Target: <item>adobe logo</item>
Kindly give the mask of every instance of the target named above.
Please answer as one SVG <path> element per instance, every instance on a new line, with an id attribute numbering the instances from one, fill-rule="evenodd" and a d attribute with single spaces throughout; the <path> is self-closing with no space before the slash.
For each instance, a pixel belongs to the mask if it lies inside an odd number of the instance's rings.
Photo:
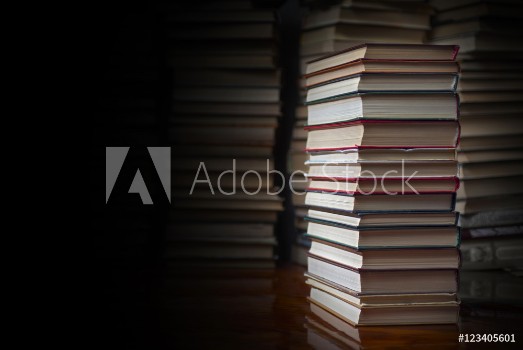
<path id="1" fill-rule="evenodd" d="M 171 169 L 171 152 L 170 147 L 147 147 L 147 150 L 152 160 L 155 169 L 170 204 L 171 201 L 171 179 L 170 175 Z M 130 147 L 106 147 L 106 205 L 108 201 L 130 149 Z M 138 193 L 144 205 L 154 204 L 139 167 L 136 172 L 129 188 L 128 193 Z"/>

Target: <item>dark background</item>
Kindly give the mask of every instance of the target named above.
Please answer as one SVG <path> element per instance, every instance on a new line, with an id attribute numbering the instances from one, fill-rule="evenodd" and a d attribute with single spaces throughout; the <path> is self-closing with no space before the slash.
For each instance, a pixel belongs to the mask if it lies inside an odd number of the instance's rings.
<path id="1" fill-rule="evenodd" d="M 91 186 L 90 191 L 91 211 L 89 241 L 89 254 L 92 259 L 88 264 L 88 277 L 85 281 L 88 290 L 87 299 L 91 340 L 98 339 L 124 344 L 166 345 L 166 321 L 163 312 L 166 300 L 159 294 L 164 282 L 165 264 L 162 258 L 165 246 L 164 232 L 170 206 L 146 149 L 147 146 L 171 146 L 168 134 L 168 123 L 173 91 L 173 72 L 168 63 L 169 49 L 176 45 L 167 37 L 169 4 L 149 2 L 138 4 L 106 4 L 102 7 L 84 9 L 82 20 L 87 66 L 83 68 L 88 80 L 91 142 Z M 278 29 L 281 40 L 279 44 L 283 86 L 281 98 L 287 102 L 283 107 L 274 155 L 276 168 L 286 173 L 286 156 L 291 136 L 294 110 L 298 95 L 296 87 L 298 76 L 298 51 L 300 23 L 300 13 L 298 0 L 267 2 L 278 9 Z M 131 146 L 108 203 L 104 202 L 105 174 L 105 146 Z M 290 208 L 280 216 L 277 226 L 280 263 L 290 260 L 290 246 L 293 239 L 293 215 Z M 143 205 L 138 194 L 127 193 L 135 173 L 139 168 L 155 205 Z M 184 315 L 177 315 L 173 326 L 182 324 Z M 183 336 L 176 340 L 178 345 L 183 344 Z"/>

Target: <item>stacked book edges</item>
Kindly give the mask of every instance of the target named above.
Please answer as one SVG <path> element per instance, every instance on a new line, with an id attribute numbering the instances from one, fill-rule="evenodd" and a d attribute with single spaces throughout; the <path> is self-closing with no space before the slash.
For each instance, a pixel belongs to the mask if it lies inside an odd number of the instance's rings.
<path id="1" fill-rule="evenodd" d="M 307 229 L 306 237 L 311 241 L 308 257 L 307 283 L 311 288 L 310 303 L 353 325 L 453 324 L 458 321 L 459 301 L 457 295 L 460 261 L 460 236 L 455 209 L 456 196 L 459 186 L 456 152 L 460 137 L 459 102 L 456 92 L 460 67 L 454 62 L 459 47 L 451 45 L 365 44 L 308 62 L 306 78 L 328 76 L 307 86 L 307 139 L 306 143 L 309 186 L 305 197 Z M 365 71 L 365 59 L 379 66 L 379 73 Z M 346 71 L 351 65 L 360 65 L 360 72 Z"/>

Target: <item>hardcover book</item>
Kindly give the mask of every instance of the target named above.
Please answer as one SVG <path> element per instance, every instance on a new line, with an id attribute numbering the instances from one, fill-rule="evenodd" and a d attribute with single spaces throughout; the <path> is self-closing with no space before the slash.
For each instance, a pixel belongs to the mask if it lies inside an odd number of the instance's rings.
<path id="1" fill-rule="evenodd" d="M 458 121 L 417 121 L 395 120 L 371 120 L 365 119 L 356 121 L 307 126 L 306 128 L 309 132 L 306 146 L 308 151 L 331 151 L 348 149 L 371 148 L 443 148 L 456 147 L 459 139 L 460 127 Z"/>
<path id="2" fill-rule="evenodd" d="M 374 227 L 362 227 L 358 228 L 333 222 L 326 221 L 305 217 L 309 222 L 307 231 L 307 235 L 313 240 L 320 239 L 325 241 L 339 244 L 343 246 L 355 249 L 388 248 L 414 248 L 433 247 L 437 248 L 446 247 L 455 247 L 459 246 L 460 240 L 460 232 L 458 227 L 454 226 L 417 226 L 403 227 L 398 225 L 394 226 Z"/>
<path id="3" fill-rule="evenodd" d="M 429 293 L 456 293 L 458 281 L 458 270 L 454 269 L 420 269 L 386 270 L 388 269 L 374 270 L 357 269 L 339 263 L 314 256 L 309 255 L 308 262 L 308 273 L 333 282 L 346 288 L 353 290 L 359 294 L 407 294 L 412 293 L 416 294 Z"/>
<path id="4" fill-rule="evenodd" d="M 306 74 L 310 74 L 314 72 L 348 63 L 360 59 L 403 60 L 430 60 L 453 61 L 458 53 L 459 47 L 455 45 L 429 45 L 379 44 L 364 44 L 334 53 L 309 62 L 307 68 Z"/>

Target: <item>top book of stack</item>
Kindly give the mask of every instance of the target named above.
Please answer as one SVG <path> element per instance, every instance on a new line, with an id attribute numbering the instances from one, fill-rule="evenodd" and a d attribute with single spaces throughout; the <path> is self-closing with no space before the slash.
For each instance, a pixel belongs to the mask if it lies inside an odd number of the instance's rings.
<path id="1" fill-rule="evenodd" d="M 459 113 L 459 103 L 456 91 L 459 66 L 455 61 L 459 46 L 449 45 L 364 44 L 322 57 L 309 63 L 306 76 L 308 120 L 308 126 L 368 120 L 438 120 L 457 121 Z"/>
<path id="2" fill-rule="evenodd" d="M 403 44 L 371 44 L 369 43 L 356 46 L 324 56 L 309 62 L 306 71 L 307 75 L 326 69 L 335 67 L 362 59 L 385 60 L 416 61 L 452 61 L 456 59 L 459 47 L 455 45 L 425 45 Z"/>

